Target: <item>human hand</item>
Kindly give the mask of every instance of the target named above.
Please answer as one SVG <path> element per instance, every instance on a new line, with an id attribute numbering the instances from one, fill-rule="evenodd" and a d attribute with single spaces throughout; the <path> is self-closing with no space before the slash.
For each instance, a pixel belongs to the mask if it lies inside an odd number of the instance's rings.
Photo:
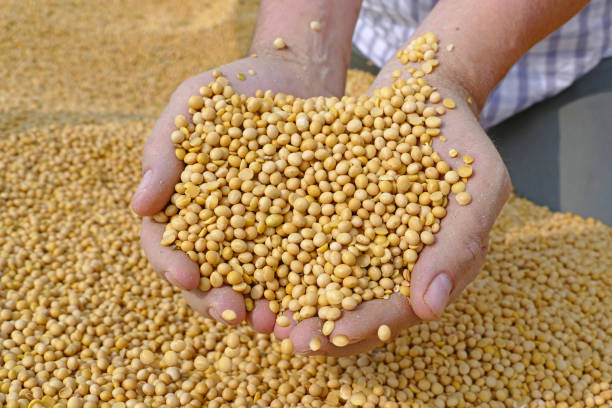
<path id="1" fill-rule="evenodd" d="M 497 151 L 478 122 L 474 102 L 468 103 L 468 93 L 452 80 L 441 75 L 432 74 L 428 79 L 431 84 L 437 86 L 439 93 L 454 100 L 458 106 L 444 115 L 442 132 L 447 142 L 434 137 L 433 148 L 454 170 L 463 164 L 461 157 L 469 154 L 475 161 L 471 164 L 473 171 L 466 188 L 472 197 L 471 205 L 463 206 L 450 196 L 446 215 L 441 224 L 441 229 L 435 236 L 435 244 L 426 246 L 422 251 L 411 275 L 410 300 L 398 293 L 391 295 L 388 300 L 378 299 L 365 302 L 352 311 L 343 311 L 342 317 L 336 321 L 333 332 L 327 337 L 321 334 L 322 322 L 315 317 L 284 328 L 275 327 L 275 335 L 280 338 L 291 337 L 295 351 L 308 354 L 345 355 L 365 352 L 383 343 L 377 337 L 378 326 L 385 324 L 390 327 L 392 337 L 421 320 L 432 320 L 440 317 L 448 303 L 458 297 L 466 286 L 474 279 L 481 267 L 487 252 L 488 235 L 498 214 L 509 196 L 511 185 L 507 171 Z M 404 68 L 396 61 L 391 61 L 380 73 L 371 90 L 390 85 L 392 71 Z M 349 341 L 348 346 L 336 347 L 330 340 L 337 335 L 346 335 Z M 316 353 L 309 350 L 309 341 L 314 337 L 320 337 L 321 347 Z M 456 159 L 449 156 L 449 149 L 456 149 L 460 154 Z"/>
<path id="2" fill-rule="evenodd" d="M 436 251 L 428 249 L 422 256 L 431 260 L 436 258 L 436 252 L 440 253 L 441 262 L 434 264 L 430 261 L 430 269 L 422 258 L 413 271 L 412 309 L 403 295 L 394 295 L 388 300 L 375 300 L 367 302 L 354 311 L 345 313 L 329 337 L 321 336 L 322 322 L 318 319 L 309 319 L 288 327 L 274 326 L 275 317 L 269 310 L 265 302 L 257 302 L 248 319 L 255 329 L 264 332 L 274 331 L 278 338 L 291 337 L 297 352 L 309 352 L 308 342 L 315 336 L 321 338 L 321 347 L 316 354 L 350 354 L 367 350 L 380 343 L 375 334 L 380 324 L 386 324 L 391 327 L 393 336 L 403 328 L 415 323 L 420 318 L 438 318 L 448 300 L 448 293 L 454 298 L 473 277 L 484 257 L 483 242 L 499 210 L 505 201 L 504 191 L 509 185 L 503 164 L 473 115 L 462 101 L 464 97 L 452 81 L 443 82 L 442 89 L 445 95 L 453 95 L 459 102 L 460 110 L 453 120 L 451 114 L 452 131 L 445 130 L 445 135 L 473 135 L 469 137 L 457 137 L 455 148 L 460 150 L 467 149 L 474 155 L 485 158 L 486 163 L 475 171 L 490 175 L 486 180 L 495 181 L 487 189 L 501 198 L 482 205 L 483 213 L 472 212 L 472 219 L 480 218 L 480 228 L 466 228 L 461 226 L 455 213 L 454 228 L 440 237 L 445 238 L 444 249 Z M 237 316 L 230 323 L 238 323 L 245 315 L 244 302 L 241 296 L 227 287 L 204 293 L 195 290 L 184 295 L 193 308 L 205 315 L 220 320 L 221 310 L 233 309 Z M 276 90 L 281 90 L 304 97 L 310 92 L 317 94 L 316 86 L 300 87 L 308 81 L 296 81 L 296 67 L 288 65 L 289 81 L 283 81 L 283 75 L 277 76 L 278 61 L 274 60 L 275 80 L 269 85 L 265 86 L 263 82 L 258 82 L 257 87 L 263 86 Z M 191 264 L 196 272 L 181 276 L 180 272 L 188 271 L 189 258 L 179 252 L 183 257 L 184 265 L 174 264 L 179 273 L 178 280 L 171 273 L 167 277 L 184 288 L 191 289 L 185 285 L 187 275 L 194 276 L 196 283 L 199 275 L 196 264 Z M 442 298 L 424 292 L 430 286 L 429 282 L 438 272 L 445 272 L 447 279 L 443 279 Z M 344 334 L 349 340 L 349 345 L 339 349 L 328 341 L 338 334 Z M 468 240 L 467 251 L 452 241 L 453 237 L 463 233 Z M 157 253 L 158 259 L 168 264 L 172 258 L 179 262 L 175 255 Z M 453 249 L 459 266 L 451 259 L 445 259 L 448 248 Z M 148 248 L 158 247 L 161 230 L 157 230 L 157 241 L 152 241 Z M 254 89 L 249 90 L 240 85 L 234 87 L 240 93 L 252 93 Z M 174 112 L 167 121 L 169 125 L 166 135 L 172 130 L 172 118 L 180 112 Z M 143 227 L 143 243 L 147 249 L 145 229 Z M 440 151 L 441 156 L 451 162 L 447 153 Z M 230 78 L 238 71 L 223 72 Z M 194 92 L 182 95 L 183 102 Z M 479 191 L 485 191 L 482 177 Z M 386 78 L 382 85 L 388 85 L 392 79 Z M 172 187 L 179 177 L 177 172 L 171 186 Z M 172 149 L 170 157 L 175 161 Z M 379 79 L 386 77 L 382 73 Z M 449 208 L 457 205 L 452 203 Z"/>
<path id="3" fill-rule="evenodd" d="M 215 80 L 211 70 L 188 79 L 181 84 L 173 94 L 168 105 L 158 120 L 144 148 L 142 165 L 143 177 L 131 203 L 133 210 L 143 217 L 141 232 L 141 241 L 146 255 L 158 275 L 181 289 L 184 297 L 193 309 L 205 316 L 234 326 L 247 319 L 254 329 L 263 332 L 272 332 L 276 317 L 267 306 L 267 301 L 256 301 L 253 309 L 247 316 L 243 296 L 228 287 L 221 287 L 203 293 L 198 287 L 200 279 L 199 267 L 182 251 L 160 245 L 165 225 L 156 222 L 148 217 L 164 209 L 174 191 L 175 185 L 179 180 L 184 164 L 175 157 L 175 148 L 170 138 L 171 133 L 175 130 L 174 120 L 179 113 L 189 118 L 188 100 L 191 95 L 199 95 L 199 88 Z M 326 87 L 316 71 L 305 71 L 302 64 L 288 52 L 269 53 L 265 52 L 256 57 L 242 59 L 219 68 L 237 93 L 253 95 L 258 89 L 280 91 L 297 96 L 328 95 L 339 92 L 342 85 Z M 232 310 L 237 317 L 227 322 L 221 315 L 224 310 Z M 239 74 L 244 75 L 244 80 L 237 79 Z"/>

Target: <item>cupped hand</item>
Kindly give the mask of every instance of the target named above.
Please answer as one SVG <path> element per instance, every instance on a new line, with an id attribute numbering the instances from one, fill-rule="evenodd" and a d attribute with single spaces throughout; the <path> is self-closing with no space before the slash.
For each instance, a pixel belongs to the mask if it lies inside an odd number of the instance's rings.
<path id="1" fill-rule="evenodd" d="M 160 245 L 164 226 L 144 217 L 141 236 L 145 253 L 158 274 L 183 290 L 183 295 L 192 308 L 203 315 L 228 324 L 238 324 L 246 318 L 255 330 L 266 333 L 273 332 L 280 339 L 291 338 L 296 352 L 307 354 L 346 355 L 367 351 L 381 344 L 377 336 L 378 327 L 383 324 L 390 327 L 392 336 L 420 321 L 439 318 L 447 304 L 457 297 L 478 272 L 484 260 L 489 232 L 510 191 L 509 177 L 499 155 L 478 122 L 463 90 L 443 78 L 432 82 L 443 96 L 453 98 L 458 106 L 444 115 L 442 132 L 448 141 L 435 140 L 433 147 L 454 169 L 461 165 L 461 155 L 468 154 L 474 159 L 473 174 L 466 189 L 472 195 L 472 204 L 463 207 L 451 198 L 439 232 L 435 236 L 436 242 L 423 249 L 411 275 L 410 301 L 398 292 L 387 299 L 368 300 L 352 311 L 345 311 L 328 337 L 321 332 L 323 322 L 315 317 L 282 328 L 275 324 L 276 317 L 269 309 L 266 301 L 255 301 L 254 309 L 247 314 L 242 295 L 226 287 L 203 292 L 198 289 L 199 269 L 183 252 Z M 214 80 L 211 71 L 186 80 L 173 95 L 168 106 L 158 121 L 145 147 L 143 157 L 143 179 L 132 201 L 132 208 L 142 216 L 152 215 L 164 208 L 173 192 L 183 166 L 175 157 L 174 148 L 169 136 L 174 129 L 174 117 L 179 114 L 188 115 L 187 98 L 198 93 L 199 88 Z M 230 81 L 236 92 L 251 95 L 258 89 L 282 92 L 304 97 L 337 93 L 323 88 L 298 65 L 270 56 L 247 58 L 219 68 Z M 389 85 L 392 81 L 390 72 L 398 67 L 390 63 L 380 74 L 372 88 Z M 348 337 L 348 345 L 339 348 L 331 342 L 337 334 Z M 311 351 L 309 344 L 313 337 L 318 337 L 322 343 L 317 351 Z M 228 309 L 235 311 L 235 320 L 223 320 L 222 312 Z M 449 149 L 455 149 L 462 154 L 455 159 L 449 156 Z M 243 82 L 236 77 L 241 72 L 246 78 Z M 249 69 L 257 72 L 254 77 L 248 76 Z"/>
<path id="2" fill-rule="evenodd" d="M 170 138 L 171 133 L 175 130 L 174 119 L 179 114 L 189 117 L 188 98 L 193 95 L 199 95 L 199 88 L 214 81 L 213 71 L 208 71 L 188 79 L 181 84 L 172 95 L 169 103 L 157 121 L 145 145 L 142 160 L 142 178 L 130 205 L 136 213 L 144 217 L 141 229 L 141 241 L 145 254 L 156 273 L 161 277 L 182 290 L 184 298 L 194 310 L 205 316 L 227 324 L 235 325 L 247 319 L 254 329 L 261 332 L 273 332 L 276 316 L 268 309 L 266 301 L 256 301 L 252 311 L 247 314 L 243 296 L 228 287 L 217 288 L 204 292 L 199 289 L 200 274 L 199 267 L 182 251 L 160 245 L 165 226 L 154 221 L 149 217 L 164 209 L 170 199 L 184 166 L 175 156 L 175 148 Z M 327 89 L 316 72 L 307 72 L 297 60 L 292 58 L 290 51 L 273 54 L 267 52 L 262 55 L 248 57 L 218 68 L 229 81 L 235 92 L 251 96 L 259 89 L 287 93 L 301 97 L 320 95 L 330 96 L 342 88 Z M 224 319 L 222 313 L 226 310 L 234 310 L 235 318 L 230 321 Z"/>
<path id="3" fill-rule="evenodd" d="M 321 334 L 322 321 L 312 318 L 286 328 L 275 328 L 275 335 L 280 338 L 291 337 L 296 352 L 307 354 L 321 354 L 339 356 L 365 352 L 382 344 L 377 335 L 379 325 L 388 325 L 394 338 L 403 330 L 423 320 L 433 320 L 440 317 L 448 303 L 457 298 L 463 290 L 477 275 L 484 261 L 487 251 L 489 233 L 511 190 L 511 182 L 504 164 L 497 151 L 478 121 L 474 104 L 468 94 L 452 80 L 433 74 L 428 80 L 443 96 L 453 98 L 457 108 L 448 111 L 441 117 L 443 121 L 442 134 L 447 139 L 434 138 L 433 148 L 454 170 L 463 165 L 462 156 L 468 154 L 474 161 L 471 165 L 474 173 L 469 179 L 466 190 L 471 194 L 472 202 L 468 205 L 460 205 L 451 193 L 447 209 L 447 215 L 441 220 L 441 229 L 435 236 L 435 244 L 426 246 L 422 251 L 411 274 L 410 300 L 397 292 L 386 300 L 378 299 L 365 302 L 352 311 L 343 311 L 342 317 L 336 321 L 333 332 L 327 337 Z M 392 84 L 391 72 L 402 68 L 397 61 L 392 61 L 381 71 L 370 91 Z M 348 345 L 341 347 L 336 346 L 331 342 L 337 334 L 348 337 Z M 321 347 L 315 353 L 309 349 L 309 341 L 314 337 L 320 337 Z M 449 152 L 452 148 L 461 153 L 455 158 L 450 157 Z"/>

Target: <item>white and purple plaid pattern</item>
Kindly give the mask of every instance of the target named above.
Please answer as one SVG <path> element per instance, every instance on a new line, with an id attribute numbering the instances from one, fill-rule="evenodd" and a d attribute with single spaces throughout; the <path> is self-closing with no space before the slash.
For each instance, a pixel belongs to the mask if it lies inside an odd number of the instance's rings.
<path id="1" fill-rule="evenodd" d="M 561 92 L 568 87 L 577 79 L 591 70 L 604 58 L 612 56 L 611 28 L 612 20 L 612 0 L 592 0 L 581 12 L 526 53 L 511 69 L 491 94 L 481 114 L 481 123 L 486 129 L 542 100 Z M 354 45 L 376 64 L 381 66 L 396 53 L 434 6 L 438 0 L 363 0 L 362 8 L 353 38 Z"/>

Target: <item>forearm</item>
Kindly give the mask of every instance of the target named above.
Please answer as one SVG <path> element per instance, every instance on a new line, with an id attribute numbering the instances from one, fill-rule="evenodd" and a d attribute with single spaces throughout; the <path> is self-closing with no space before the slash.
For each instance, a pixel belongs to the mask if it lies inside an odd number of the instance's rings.
<path id="1" fill-rule="evenodd" d="M 443 43 L 442 51 L 439 53 L 440 65 L 436 71 L 439 75 L 454 80 L 473 97 L 476 112 L 480 110 L 492 90 L 514 64 L 534 45 L 559 27 L 576 14 L 587 4 L 589 0 L 514 0 L 510 1 L 500 0 L 441 0 L 423 22 L 417 31 L 416 35 L 431 31 L 438 35 Z M 449 43 L 454 45 L 453 51 L 449 53 L 445 48 Z"/>
<path id="2" fill-rule="evenodd" d="M 257 54 L 268 53 L 295 62 L 303 70 L 313 74 L 334 93 L 342 92 L 351 53 L 351 43 L 354 27 L 358 17 L 361 4 L 361 0 L 262 0 L 259 12 L 257 24 L 250 51 Z M 273 40 L 280 36 L 287 45 L 286 49 L 276 50 L 273 45 Z M 320 25 L 320 31 L 313 30 L 309 24 L 316 20 Z"/>

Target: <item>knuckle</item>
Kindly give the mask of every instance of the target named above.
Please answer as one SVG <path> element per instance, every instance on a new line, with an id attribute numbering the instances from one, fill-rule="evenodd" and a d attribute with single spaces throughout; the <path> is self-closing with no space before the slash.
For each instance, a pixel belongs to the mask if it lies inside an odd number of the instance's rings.
<path id="1" fill-rule="evenodd" d="M 408 328 L 416 323 L 414 316 L 414 312 L 407 298 L 401 294 L 394 294 L 390 302 L 392 310 L 392 318 L 390 322 L 391 327 L 396 329 L 394 337 L 398 334 L 398 330 L 402 330 Z"/>
<path id="2" fill-rule="evenodd" d="M 510 194 L 512 190 L 512 182 L 508 171 L 506 166 L 501 160 L 495 165 L 487 172 L 488 178 L 493 184 L 494 188 L 498 195 L 502 197 L 504 202 L 506 201 Z"/>
<path id="3" fill-rule="evenodd" d="M 462 260 L 465 264 L 469 265 L 479 263 L 483 261 L 487 253 L 488 247 L 488 234 L 480 235 L 482 234 L 472 234 L 465 237 L 464 244 L 463 258 Z"/>
<path id="4" fill-rule="evenodd" d="M 455 284 L 451 294 L 451 302 L 457 299 L 463 290 L 478 274 L 487 254 L 489 241 L 488 238 L 488 234 L 480 235 L 475 234 L 466 237 L 464 245 L 464 251 L 462 251 L 460 262 L 461 267 L 459 271 L 455 276 Z"/>
<path id="5" fill-rule="evenodd" d="M 503 169 L 503 173 L 501 177 L 501 191 L 504 201 L 505 202 L 509 197 L 511 193 L 513 188 L 512 181 L 507 169 L 504 165 Z"/>
<path id="6" fill-rule="evenodd" d="M 394 316 L 397 316 L 400 320 L 400 322 L 404 321 L 407 316 L 409 316 L 412 311 L 410 304 L 407 299 L 404 295 L 398 293 L 393 295 L 389 302 L 394 313 Z"/>

